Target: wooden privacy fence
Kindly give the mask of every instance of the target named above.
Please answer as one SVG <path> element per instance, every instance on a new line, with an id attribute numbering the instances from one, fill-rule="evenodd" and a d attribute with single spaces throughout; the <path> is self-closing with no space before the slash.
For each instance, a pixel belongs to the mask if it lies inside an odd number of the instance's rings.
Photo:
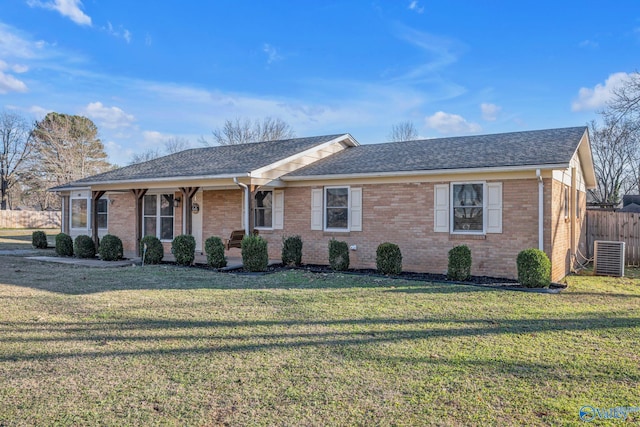
<path id="1" fill-rule="evenodd" d="M 61 211 L 34 211 L 12 210 L 0 210 L 0 228 L 59 228 L 61 224 Z"/>
<path id="2" fill-rule="evenodd" d="M 591 259 L 594 255 L 594 241 L 598 240 L 611 241 L 621 241 L 625 242 L 625 257 L 626 265 L 631 266 L 640 266 L 640 213 L 605 211 L 587 210 L 586 221 L 586 232 L 588 256 Z"/>

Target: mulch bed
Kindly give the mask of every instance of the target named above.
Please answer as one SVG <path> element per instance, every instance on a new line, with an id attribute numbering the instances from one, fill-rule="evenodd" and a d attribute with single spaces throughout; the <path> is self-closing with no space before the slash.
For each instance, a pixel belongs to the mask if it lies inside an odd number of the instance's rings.
<path id="1" fill-rule="evenodd" d="M 484 276 L 472 276 L 466 281 L 457 281 L 449 280 L 446 275 L 429 273 L 403 272 L 398 275 L 386 275 L 380 274 L 376 269 L 350 269 L 343 271 L 334 271 L 330 267 L 325 265 L 305 264 L 299 267 L 290 267 L 283 264 L 275 264 L 268 266 L 266 271 L 257 273 L 253 272 L 246 272 L 240 268 L 220 271 L 231 274 L 254 275 L 258 275 L 269 274 L 282 271 L 295 270 L 300 270 L 313 273 L 326 274 L 334 273 L 358 275 L 372 277 L 382 277 L 418 281 L 481 286 L 509 290 L 518 290 L 531 292 L 556 293 L 566 288 L 567 284 L 557 283 L 552 283 L 548 289 L 536 288 L 528 288 L 519 283 L 517 280 Z M 195 267 L 205 269 L 218 270 L 210 267 L 205 264 L 196 264 Z"/>

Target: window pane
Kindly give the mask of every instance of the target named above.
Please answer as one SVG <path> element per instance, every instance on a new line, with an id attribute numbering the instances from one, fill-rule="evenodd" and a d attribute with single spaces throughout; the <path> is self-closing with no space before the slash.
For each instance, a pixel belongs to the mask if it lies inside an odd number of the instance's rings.
<path id="1" fill-rule="evenodd" d="M 348 208 L 327 208 L 326 213 L 327 213 L 326 218 L 326 228 L 341 228 L 348 229 Z"/>
<path id="2" fill-rule="evenodd" d="M 456 207 L 454 210 L 454 231 L 483 231 L 483 211 L 482 207 L 478 208 L 474 207 L 468 207 L 462 208 Z"/>
<path id="3" fill-rule="evenodd" d="M 255 201 L 256 205 L 255 212 L 255 227 L 272 227 L 272 191 L 258 191 L 255 196 Z"/>
<path id="4" fill-rule="evenodd" d="M 160 215 L 163 216 L 173 216 L 173 202 L 174 196 L 170 194 L 163 194 L 161 197 Z"/>
<path id="5" fill-rule="evenodd" d="M 348 188 L 330 188 L 326 190 L 326 207 L 339 207 L 348 208 Z"/>
<path id="6" fill-rule="evenodd" d="M 160 239 L 163 240 L 172 240 L 173 238 L 173 217 L 161 217 L 161 230 Z"/>
<path id="7" fill-rule="evenodd" d="M 147 216 L 155 216 L 157 213 L 157 199 L 156 195 L 145 195 L 144 198 L 144 215 Z"/>
<path id="8" fill-rule="evenodd" d="M 102 213 L 106 214 L 107 212 L 107 207 L 108 203 L 107 199 L 102 199 L 102 198 L 97 201 L 96 209 L 97 208 L 97 213 Z"/>
<path id="9" fill-rule="evenodd" d="M 453 201 L 454 207 L 471 206 L 483 206 L 483 184 L 454 184 L 453 189 Z"/>
<path id="10" fill-rule="evenodd" d="M 87 199 L 73 199 L 71 208 L 72 212 L 72 228 L 87 228 Z"/>
<path id="11" fill-rule="evenodd" d="M 101 229 L 107 229 L 107 223 L 108 219 L 107 214 L 99 213 L 97 214 L 98 228 Z"/>
<path id="12" fill-rule="evenodd" d="M 154 217 L 145 217 L 144 220 L 144 236 L 150 235 L 152 236 L 156 236 L 156 218 Z"/>

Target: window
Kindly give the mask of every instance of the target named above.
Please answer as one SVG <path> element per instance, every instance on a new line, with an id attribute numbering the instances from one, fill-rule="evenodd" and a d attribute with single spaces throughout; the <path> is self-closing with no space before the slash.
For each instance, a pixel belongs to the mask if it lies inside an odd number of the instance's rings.
<path id="1" fill-rule="evenodd" d="M 71 199 L 71 228 L 87 228 L 87 208 L 88 202 L 86 198 L 81 199 Z"/>
<path id="2" fill-rule="evenodd" d="M 100 198 L 97 202 L 96 208 L 98 227 L 100 229 L 107 229 L 108 223 L 108 200 Z"/>
<path id="3" fill-rule="evenodd" d="M 144 235 L 150 235 L 158 237 L 161 240 L 172 240 L 174 236 L 174 198 L 173 194 L 163 194 L 159 195 L 144 195 L 143 219 Z"/>
<path id="4" fill-rule="evenodd" d="M 255 227 L 262 228 L 272 228 L 273 224 L 273 191 L 258 191 L 255 195 L 255 202 L 254 221 Z"/>
<path id="5" fill-rule="evenodd" d="M 462 184 L 452 184 L 452 232 L 475 232 L 482 233 L 484 230 L 484 183 L 462 183 Z"/>
<path id="6" fill-rule="evenodd" d="M 580 190 L 578 189 L 576 189 L 576 201 L 575 199 L 576 207 L 576 218 L 580 218 Z"/>
<path id="7" fill-rule="evenodd" d="M 325 189 L 325 229 L 337 229 L 348 230 L 349 224 L 349 187 L 330 187 Z"/>

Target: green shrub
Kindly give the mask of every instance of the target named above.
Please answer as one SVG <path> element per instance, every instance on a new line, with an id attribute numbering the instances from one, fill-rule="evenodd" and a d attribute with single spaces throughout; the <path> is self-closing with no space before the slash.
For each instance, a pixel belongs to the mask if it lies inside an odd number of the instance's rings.
<path id="1" fill-rule="evenodd" d="M 402 269 L 402 255 L 399 246 L 392 243 L 386 242 L 378 245 L 376 252 L 376 265 L 379 272 L 383 274 L 393 274 L 397 275 L 401 273 Z"/>
<path id="2" fill-rule="evenodd" d="M 91 237 L 87 235 L 80 235 L 75 238 L 73 251 L 75 255 L 79 258 L 85 258 L 89 259 L 94 258 L 96 254 L 95 247 L 94 243 Z"/>
<path id="3" fill-rule="evenodd" d="M 156 236 L 148 235 L 141 240 L 141 253 L 144 258 L 143 261 L 144 264 L 159 264 L 162 260 L 164 256 L 164 248 L 160 240 Z M 146 252 L 145 249 L 145 244 L 146 246 Z"/>
<path id="4" fill-rule="evenodd" d="M 453 247 L 448 253 L 448 266 L 447 277 L 451 280 L 464 281 L 469 279 L 471 275 L 472 258 L 470 249 L 465 245 L 461 245 Z"/>
<path id="5" fill-rule="evenodd" d="M 41 249 L 46 249 L 48 246 L 47 237 L 45 232 L 41 231 L 34 231 L 32 234 L 32 244 L 34 248 Z"/>
<path id="6" fill-rule="evenodd" d="M 98 251 L 99 255 L 102 260 L 109 261 L 114 261 L 119 260 L 123 258 L 123 245 L 121 239 L 114 235 L 107 234 L 101 239 Z"/>
<path id="7" fill-rule="evenodd" d="M 224 245 L 220 237 L 209 237 L 205 242 L 205 252 L 207 256 L 207 262 L 209 266 L 216 268 L 221 268 L 227 266 L 227 261 L 225 255 L 225 250 Z"/>
<path id="8" fill-rule="evenodd" d="M 259 236 L 251 235 L 253 236 L 245 236 L 242 241 L 241 246 L 242 259 L 245 270 L 253 272 L 265 271 L 268 266 L 268 254 L 267 241 Z"/>
<path id="9" fill-rule="evenodd" d="M 290 236 L 285 239 L 283 235 L 282 260 L 283 264 L 287 265 L 291 265 L 300 266 L 302 262 L 302 241 L 301 236 L 298 235 L 294 236 Z"/>
<path id="10" fill-rule="evenodd" d="M 174 238 L 172 244 L 172 252 L 175 258 L 177 264 L 187 266 L 192 265 L 195 258 L 195 249 L 196 245 L 195 238 L 191 235 L 179 235 Z"/>
<path id="11" fill-rule="evenodd" d="M 57 256 L 64 256 L 68 257 L 73 256 L 73 241 L 71 237 L 67 234 L 63 233 L 56 234 L 55 243 L 55 248 Z"/>
<path id="12" fill-rule="evenodd" d="M 332 238 L 329 242 L 329 262 L 330 266 L 333 270 L 340 271 L 348 270 L 350 261 L 349 258 L 349 249 L 347 243 L 343 241 L 338 241 Z"/>
<path id="13" fill-rule="evenodd" d="M 517 257 L 518 280 L 523 286 L 534 288 L 541 288 L 548 287 L 550 283 L 551 263 L 546 253 L 538 249 L 532 249 L 522 250 Z"/>

